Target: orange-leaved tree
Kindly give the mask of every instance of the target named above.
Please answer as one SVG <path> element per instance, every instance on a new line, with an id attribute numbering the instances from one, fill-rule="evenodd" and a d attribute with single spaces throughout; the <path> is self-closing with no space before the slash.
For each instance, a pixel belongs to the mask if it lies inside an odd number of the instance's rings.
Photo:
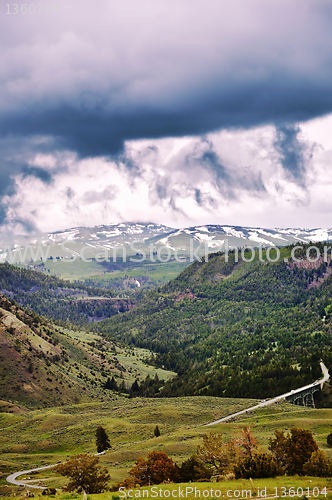
<path id="1" fill-rule="evenodd" d="M 307 429 L 297 428 L 292 428 L 286 436 L 283 431 L 275 430 L 275 437 L 269 439 L 269 449 L 275 458 L 276 462 L 281 465 L 287 474 L 292 475 L 298 474 L 303 475 L 304 473 L 303 466 L 311 457 L 312 453 L 318 450 L 318 446 L 314 439 L 311 431 Z"/>
<path id="2" fill-rule="evenodd" d="M 241 437 L 236 440 L 236 444 L 241 448 L 244 455 L 244 456 L 248 456 L 252 459 L 253 454 L 257 449 L 258 445 L 257 440 L 251 428 L 251 426 L 244 426 L 241 430 Z"/>
<path id="3" fill-rule="evenodd" d="M 149 453 L 146 460 L 141 457 L 138 458 L 133 468 L 128 473 L 135 478 L 138 484 L 142 486 L 154 484 L 159 484 L 166 481 L 170 481 L 174 482 L 178 480 L 179 474 L 179 468 L 167 454 L 163 452 L 154 451 Z"/>

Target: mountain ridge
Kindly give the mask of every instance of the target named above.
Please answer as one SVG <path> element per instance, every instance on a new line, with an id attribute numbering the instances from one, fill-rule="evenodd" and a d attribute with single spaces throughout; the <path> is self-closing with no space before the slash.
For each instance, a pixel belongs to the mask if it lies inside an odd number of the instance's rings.
<path id="1" fill-rule="evenodd" d="M 106 250 L 110 255 L 120 248 L 127 248 L 131 255 L 141 251 L 147 251 L 151 246 L 156 250 L 163 247 L 163 252 L 172 254 L 176 251 L 185 256 L 189 256 L 191 248 L 201 247 L 201 253 L 204 253 L 206 247 L 211 252 L 224 249 L 227 241 L 228 247 L 255 246 L 284 246 L 295 243 L 304 243 L 326 241 L 332 240 L 332 228 L 266 228 L 216 224 L 197 225 L 181 228 L 173 228 L 161 224 L 149 223 L 133 223 L 129 222 L 89 227 L 76 227 L 60 231 L 46 233 L 35 236 L 18 237 L 14 240 L 1 244 L 0 253 L 0 261 L 25 262 L 32 258 L 45 260 L 51 256 L 61 258 L 82 258 L 81 250 L 84 246 L 84 258 L 94 258 L 101 249 Z M 28 252 L 26 248 L 37 248 L 47 248 L 39 254 Z"/>

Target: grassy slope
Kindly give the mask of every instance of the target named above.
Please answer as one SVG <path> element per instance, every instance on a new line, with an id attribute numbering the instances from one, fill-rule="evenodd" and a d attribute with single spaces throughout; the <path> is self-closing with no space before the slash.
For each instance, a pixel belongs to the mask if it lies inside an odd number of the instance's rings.
<path id="1" fill-rule="evenodd" d="M 10 401 L 14 401 L 29 407 L 59 405 L 59 398 L 65 404 L 83 401 L 90 401 L 92 397 L 98 397 L 98 393 L 91 388 L 79 375 L 88 372 L 91 362 L 83 348 L 58 331 L 53 329 L 51 325 L 34 320 L 30 326 L 21 320 L 28 321 L 33 319 L 15 306 L 4 303 L 6 299 L 2 299 L 2 306 L 6 306 L 11 310 L 0 309 L 0 337 L 1 349 L 0 368 L 1 372 L 0 387 L 0 398 Z M 61 337 L 64 337 L 62 343 L 58 342 Z"/>
<path id="2" fill-rule="evenodd" d="M 119 382 L 123 380 L 129 386 L 137 379 L 145 378 L 149 374 L 152 378 L 157 372 L 160 379 L 167 379 L 175 374 L 146 365 L 144 361 L 152 353 L 136 349 L 117 349 L 113 343 L 101 339 L 98 335 L 79 331 L 74 332 L 56 327 L 44 320 L 26 312 L 11 303 L 0 295 L 0 399 L 13 402 L 32 408 L 58 405 L 60 400 L 62 405 L 83 402 L 89 402 L 96 398 L 100 401 L 114 397 L 112 392 L 102 389 L 102 384 L 110 377 L 114 376 Z"/>
<path id="3" fill-rule="evenodd" d="M 143 278 L 142 283 L 142 288 L 152 288 L 163 284 L 171 279 L 173 279 L 188 265 L 189 261 L 179 262 L 172 260 L 166 263 L 157 261 L 153 263 L 149 260 L 134 264 L 132 261 L 123 262 L 118 259 L 116 263 L 111 262 L 109 266 L 105 263 L 99 263 L 94 260 L 90 262 L 83 262 L 80 258 L 74 261 L 70 261 L 53 259 L 54 260 L 48 260 L 43 264 L 38 263 L 28 267 L 41 272 L 49 276 L 50 274 L 64 280 L 74 281 L 78 280 L 89 283 L 93 283 L 93 286 L 118 289 L 128 289 L 127 278 Z M 118 269 L 112 269 L 112 267 L 118 267 Z"/>
<path id="4" fill-rule="evenodd" d="M 147 261 L 132 268 L 130 267 L 126 268 L 124 264 L 122 269 L 111 271 L 105 271 L 105 274 L 96 276 L 92 276 L 84 281 L 84 283 L 107 288 L 122 289 L 128 290 L 129 287 L 136 288 L 132 285 L 130 285 L 130 278 L 138 279 L 140 281 L 141 285 L 140 289 L 151 289 L 156 286 L 160 286 L 172 279 L 176 278 L 183 269 L 189 265 L 189 260 L 183 263 L 171 261 L 166 263 L 157 262 L 153 263 Z"/>
<path id="5" fill-rule="evenodd" d="M 0 428 L 1 469 L 3 477 L 13 471 L 54 463 L 78 452 L 95 452 L 94 433 L 97 425 L 104 425 L 111 439 L 112 449 L 101 457 L 101 464 L 108 468 L 114 483 L 124 478 L 138 456 L 145 456 L 152 450 L 166 451 L 178 464 L 195 451 L 204 432 L 215 431 L 223 433 L 226 441 L 244 425 L 251 423 L 262 450 L 267 448 L 269 438 L 276 428 L 287 430 L 292 426 L 310 428 L 320 447 L 332 458 L 332 450 L 326 446 L 326 436 L 331 430 L 332 409 L 311 410 L 284 403 L 258 410 L 253 414 L 238 418 L 234 421 L 207 428 L 203 424 L 250 405 L 255 401 L 205 397 L 190 397 L 165 400 L 156 400 L 126 399 L 118 397 L 112 402 L 85 404 L 27 412 L 23 414 L 12 414 L 4 413 L 0 415 Z M 65 480 L 59 477 L 51 470 L 35 476 L 32 479 L 51 478 L 43 484 L 58 487 L 65 484 Z M 153 429 L 157 423 L 162 433 L 158 439 L 153 436 Z M 326 480 L 313 479 L 311 487 L 323 482 L 326 484 Z M 290 481 L 292 486 L 298 479 L 292 478 L 288 480 L 284 478 L 284 482 Z M 3 485 L 0 489 L 0 495 L 8 489 Z M 277 480 L 268 480 L 269 484 L 275 484 Z M 242 482 L 236 482 L 237 488 Z"/>

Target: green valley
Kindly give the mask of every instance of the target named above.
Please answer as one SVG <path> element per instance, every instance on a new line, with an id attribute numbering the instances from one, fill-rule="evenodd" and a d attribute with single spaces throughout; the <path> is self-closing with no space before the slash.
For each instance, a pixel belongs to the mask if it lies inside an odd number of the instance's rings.
<path id="1" fill-rule="evenodd" d="M 94 280 L 87 284 L 65 281 L 53 276 L 4 264 L 0 268 L 0 285 L 3 293 L 0 297 L 0 330 L 1 338 L 0 371 L 1 470 L 0 493 L 9 497 L 22 491 L 20 487 L 6 484 L 5 477 L 13 472 L 56 463 L 78 453 L 95 453 L 94 433 L 98 426 L 103 426 L 110 437 L 111 448 L 100 456 L 100 463 L 110 471 L 112 486 L 124 480 L 140 455 L 146 458 L 153 451 L 163 451 L 179 465 L 193 455 L 205 433 L 211 431 L 223 434 L 225 442 L 239 434 L 244 425 L 252 425 L 261 453 L 267 452 L 269 439 L 276 429 L 289 430 L 295 427 L 309 429 L 328 458 L 332 458 L 326 439 L 331 431 L 331 387 L 326 383 L 323 391 L 315 393 L 316 410 L 300 407 L 283 401 L 209 427 L 205 424 L 254 405 L 263 398 L 269 398 L 312 382 L 321 377 L 320 358 L 332 372 L 332 260 L 294 262 L 289 260 L 293 247 L 280 249 L 282 259 L 278 262 L 260 262 L 258 251 L 252 261 L 237 260 L 234 251 L 227 259 L 220 253 L 210 255 L 207 261 L 196 261 L 184 269 L 174 279 L 152 290 L 143 290 L 129 297 L 119 297 L 111 287 L 98 287 Z M 53 468 L 30 475 L 29 482 L 59 488 L 67 483 Z M 308 478 L 287 478 L 283 480 L 302 488 L 309 482 Z M 329 486 L 327 479 L 315 479 L 317 485 Z M 71 497 L 58 491 L 58 498 L 79 498 L 73 493 Z M 153 434 L 156 424 L 161 434 L 158 438 Z M 105 493 L 89 498 L 108 499 Z M 275 478 L 274 483 L 281 486 L 281 478 Z M 108 304 L 114 300 L 114 310 Z"/>

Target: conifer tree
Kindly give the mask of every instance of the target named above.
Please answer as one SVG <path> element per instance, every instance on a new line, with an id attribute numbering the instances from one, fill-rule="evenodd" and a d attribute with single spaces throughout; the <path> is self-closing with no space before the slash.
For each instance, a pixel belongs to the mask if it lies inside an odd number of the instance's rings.
<path id="1" fill-rule="evenodd" d="M 161 433 L 160 432 L 158 425 L 157 424 L 154 430 L 154 433 L 155 437 L 159 437 Z"/>
<path id="2" fill-rule="evenodd" d="M 97 451 L 99 453 L 108 449 L 111 447 L 107 433 L 105 430 L 102 426 L 98 426 L 95 433 L 96 437 L 96 441 Z"/>

